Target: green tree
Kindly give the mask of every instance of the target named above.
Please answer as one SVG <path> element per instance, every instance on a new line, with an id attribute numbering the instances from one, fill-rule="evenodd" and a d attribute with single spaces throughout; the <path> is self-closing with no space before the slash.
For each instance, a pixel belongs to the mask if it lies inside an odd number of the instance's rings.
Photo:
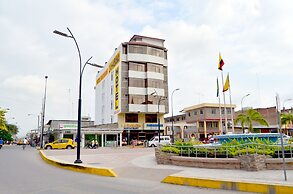
<path id="1" fill-rule="evenodd" d="M 244 113 L 242 113 L 238 115 L 234 121 L 234 125 L 238 124 L 239 123 L 241 124 L 243 131 L 245 125 L 249 127 L 248 128 L 249 132 L 252 132 L 253 128 L 253 122 L 256 122 L 260 124 L 265 126 L 269 126 L 269 125 L 266 119 L 257 111 L 253 109 L 249 109 Z"/>
<path id="2" fill-rule="evenodd" d="M 6 110 L 0 109 L 0 131 L 3 130 L 7 130 L 6 124 L 5 113 L 6 115 Z"/>
<path id="3" fill-rule="evenodd" d="M 17 126 L 13 124 L 6 124 L 8 132 L 12 135 L 16 135 L 18 132 L 19 131 Z"/>
<path id="4" fill-rule="evenodd" d="M 293 123 L 293 115 L 290 113 L 282 113 L 281 116 L 281 124 L 284 125 L 285 125 L 285 130 L 288 123 L 289 125 L 292 121 Z"/>
<path id="5" fill-rule="evenodd" d="M 0 139 L 1 139 L 5 141 L 12 141 L 13 139 L 10 133 L 6 130 L 0 130 Z"/>

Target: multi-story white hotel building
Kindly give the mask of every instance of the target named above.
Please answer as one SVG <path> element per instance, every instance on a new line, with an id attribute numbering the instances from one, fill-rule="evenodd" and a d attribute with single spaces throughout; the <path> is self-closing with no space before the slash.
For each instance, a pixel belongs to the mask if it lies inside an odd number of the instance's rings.
<path id="1" fill-rule="evenodd" d="M 133 139 L 141 140 L 150 138 L 157 134 L 158 130 L 158 117 L 160 120 L 161 135 L 163 132 L 164 114 L 168 112 L 168 95 L 167 50 L 164 46 L 164 40 L 156 38 L 134 35 L 129 42 L 122 43 L 118 46 L 110 59 L 102 70 L 97 74 L 95 90 L 95 123 L 99 128 L 103 128 L 123 130 L 122 138 L 128 142 Z"/>

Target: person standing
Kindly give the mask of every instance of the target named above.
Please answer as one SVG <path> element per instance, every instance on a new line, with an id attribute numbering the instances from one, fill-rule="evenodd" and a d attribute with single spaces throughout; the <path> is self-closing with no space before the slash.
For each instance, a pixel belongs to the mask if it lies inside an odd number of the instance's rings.
<path id="1" fill-rule="evenodd" d="M 25 138 L 23 142 L 23 150 L 24 150 L 28 142 L 26 138 Z"/>

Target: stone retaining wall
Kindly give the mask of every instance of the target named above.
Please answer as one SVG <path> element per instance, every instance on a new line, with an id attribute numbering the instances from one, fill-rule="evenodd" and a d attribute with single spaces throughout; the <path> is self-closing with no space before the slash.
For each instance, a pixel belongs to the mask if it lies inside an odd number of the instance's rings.
<path id="1" fill-rule="evenodd" d="M 281 158 L 270 158 L 266 159 L 266 169 L 271 170 L 279 170 L 283 169 L 283 159 Z M 293 170 L 293 158 L 285 158 L 286 165 L 286 169 L 291 170 Z"/>
<path id="2" fill-rule="evenodd" d="M 156 160 L 158 164 L 172 165 L 203 168 L 226 169 L 241 169 L 249 171 L 256 171 L 268 169 L 269 170 L 276 170 L 283 169 L 283 162 L 282 158 L 272 158 L 268 156 L 255 154 L 246 155 L 242 155 L 236 158 L 212 158 L 190 157 L 183 157 L 176 154 L 161 152 L 160 148 L 156 148 L 155 151 Z M 286 169 L 293 169 L 293 158 L 286 158 Z"/>

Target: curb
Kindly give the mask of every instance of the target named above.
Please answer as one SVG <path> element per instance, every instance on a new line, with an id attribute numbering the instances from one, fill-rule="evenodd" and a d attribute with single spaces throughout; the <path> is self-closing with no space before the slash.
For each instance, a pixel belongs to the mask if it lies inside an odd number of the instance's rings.
<path id="1" fill-rule="evenodd" d="M 73 171 L 85 173 L 98 175 L 102 176 L 113 177 L 117 177 L 116 173 L 111 169 L 109 168 L 98 168 L 86 166 L 84 166 L 76 164 L 67 163 L 55 161 L 46 157 L 42 150 L 39 150 L 39 153 L 43 160 L 49 164 L 62 168 Z"/>
<path id="2" fill-rule="evenodd" d="M 224 180 L 212 179 L 204 178 L 188 177 L 174 176 L 170 175 L 172 176 L 168 176 L 161 182 L 166 183 L 181 185 L 199 187 L 229 190 L 237 191 L 252 192 L 258 193 L 275 194 L 292 194 L 293 192 L 293 185 L 277 184 L 256 183 L 250 182 L 234 181 Z"/>

